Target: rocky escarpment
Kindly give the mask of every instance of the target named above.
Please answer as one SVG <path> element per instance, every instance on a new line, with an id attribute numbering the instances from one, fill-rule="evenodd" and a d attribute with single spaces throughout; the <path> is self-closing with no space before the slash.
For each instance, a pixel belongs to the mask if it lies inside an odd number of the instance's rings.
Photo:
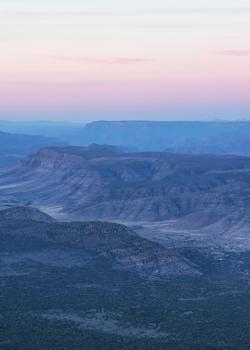
<path id="1" fill-rule="evenodd" d="M 94 145 L 90 147 L 45 148 L 29 156 L 13 171 L 0 177 L 1 202 L 12 201 L 32 204 L 37 207 L 44 208 L 58 216 L 62 215 L 68 219 L 76 219 L 138 221 L 159 221 L 193 216 L 201 218 L 205 225 L 210 225 L 224 217 L 236 211 L 247 210 L 250 204 L 249 184 L 250 180 L 250 158 L 246 157 L 224 156 L 206 156 L 176 155 L 161 153 L 138 153 L 128 154 L 118 152 L 114 147 Z"/>

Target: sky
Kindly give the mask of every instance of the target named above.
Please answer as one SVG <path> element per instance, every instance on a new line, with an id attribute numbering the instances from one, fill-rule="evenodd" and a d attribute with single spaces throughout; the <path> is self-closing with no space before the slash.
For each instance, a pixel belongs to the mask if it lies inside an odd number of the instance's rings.
<path id="1" fill-rule="evenodd" d="M 0 119 L 33 119 L 87 121 L 102 119 L 117 120 L 124 119 L 179 120 L 250 119 L 250 0 L 59 0 L 0 0 Z"/>

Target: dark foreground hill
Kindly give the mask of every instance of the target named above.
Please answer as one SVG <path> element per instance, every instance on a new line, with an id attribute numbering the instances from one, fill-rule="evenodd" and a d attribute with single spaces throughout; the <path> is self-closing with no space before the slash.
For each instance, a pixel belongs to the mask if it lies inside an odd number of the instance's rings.
<path id="1" fill-rule="evenodd" d="M 89 147 L 44 148 L 25 158 L 20 165 L 13 170 L 0 176 L 0 183 L 1 207 L 16 204 L 32 204 L 37 207 L 43 208 L 59 217 L 78 219 L 136 221 L 148 221 L 148 222 L 187 218 L 189 222 L 198 227 L 208 226 L 220 222 L 225 224 L 227 229 L 238 224 L 242 227 L 248 224 L 249 220 L 250 194 L 249 190 L 250 176 L 250 158 L 233 156 L 177 155 L 162 153 L 120 153 L 114 147 L 93 145 Z"/>
<path id="2" fill-rule="evenodd" d="M 11 238 L 11 242 L 15 241 L 17 247 L 24 242 L 36 242 L 37 246 L 45 244 L 58 246 L 92 252 L 98 255 L 108 258 L 114 263 L 121 267 L 134 270 L 140 273 L 151 276 L 164 276 L 168 277 L 181 275 L 196 274 L 200 274 L 198 270 L 190 263 L 170 249 L 168 250 L 157 243 L 152 242 L 135 234 L 132 230 L 123 225 L 112 223 L 99 222 L 65 223 L 54 222 L 56 221 L 46 214 L 36 209 L 19 207 L 0 211 L 0 237 L 3 244 Z"/>
<path id="3" fill-rule="evenodd" d="M 0 350 L 25 350 L 29 349 L 50 350 L 70 349 L 75 350 L 91 349 L 152 350 L 248 350 L 250 344 L 249 321 L 249 253 L 235 254 L 191 247 L 173 247 L 171 242 L 165 247 L 140 237 L 124 225 L 103 222 L 59 223 L 36 209 L 19 207 L 0 212 Z"/>
<path id="4" fill-rule="evenodd" d="M 48 215 L 35 208 L 25 207 L 13 207 L 8 209 L 2 210 L 0 212 L 0 225 L 2 225 L 6 222 L 9 221 L 13 221 L 13 222 L 18 220 L 23 221 L 27 220 L 30 221 L 45 222 L 50 223 L 55 222 L 55 219 Z"/>

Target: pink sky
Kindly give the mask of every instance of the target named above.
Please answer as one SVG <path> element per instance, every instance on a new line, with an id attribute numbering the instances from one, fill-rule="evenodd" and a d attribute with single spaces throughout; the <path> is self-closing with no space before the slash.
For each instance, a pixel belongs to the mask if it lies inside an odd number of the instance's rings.
<path id="1" fill-rule="evenodd" d="M 41 117 L 55 119 L 91 120 L 102 117 L 112 119 L 205 119 L 222 118 L 227 119 L 250 118 L 250 8 L 245 0 L 234 1 L 196 0 L 185 1 L 159 0 L 152 1 L 130 0 L 123 7 L 112 0 L 87 2 L 75 0 L 71 2 L 55 0 L 36 5 L 30 0 L 12 1 L 0 5 L 0 42 L 1 48 L 0 71 L 0 118 L 23 119 Z"/>

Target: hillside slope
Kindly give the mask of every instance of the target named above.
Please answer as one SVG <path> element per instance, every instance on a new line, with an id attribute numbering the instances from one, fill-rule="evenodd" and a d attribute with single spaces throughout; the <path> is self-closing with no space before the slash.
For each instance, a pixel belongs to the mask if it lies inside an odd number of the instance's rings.
<path id="1" fill-rule="evenodd" d="M 187 242 L 177 247 L 171 238 L 165 246 L 140 237 L 125 225 L 103 222 L 55 222 L 37 209 L 19 207 L 0 212 L 0 280 L 1 286 L 0 309 L 0 349 L 4 350 L 50 349 L 56 350 L 67 349 L 103 349 L 188 350 L 228 349 L 249 350 L 249 271 L 250 265 L 249 252 L 230 253 L 208 248 L 197 248 Z M 237 318 L 233 322 L 231 316 L 236 314 Z M 52 222 L 43 222 L 44 218 Z"/>
<path id="2" fill-rule="evenodd" d="M 77 222 L 63 223 L 56 222 L 49 216 L 36 209 L 19 207 L 6 210 L 0 212 L 0 238 L 3 246 L 8 245 L 9 239 L 16 250 L 20 246 L 28 246 L 33 242 L 37 248 L 47 245 L 59 248 L 70 249 L 79 249 L 83 252 L 90 252 L 110 261 L 119 266 L 147 276 L 159 276 L 164 277 L 183 275 L 200 275 L 199 271 L 190 263 L 173 250 L 162 247 L 160 244 L 153 242 L 139 236 L 130 229 L 123 225 L 113 223 L 99 222 L 85 222 L 81 223 Z"/>
<path id="3" fill-rule="evenodd" d="M 25 158 L 20 165 L 13 170 L 0 176 L 1 207 L 25 203 L 45 209 L 55 215 L 70 219 L 97 219 L 131 221 L 159 221 L 189 217 L 189 221 L 197 222 L 199 227 L 211 225 L 229 215 L 238 212 L 234 217 L 240 217 L 240 213 L 244 213 L 247 219 L 250 202 L 250 158 L 230 156 L 198 156 L 176 155 L 161 153 L 140 153 L 128 154 L 117 152 L 112 146 L 94 146 L 88 147 L 45 148 Z"/>

